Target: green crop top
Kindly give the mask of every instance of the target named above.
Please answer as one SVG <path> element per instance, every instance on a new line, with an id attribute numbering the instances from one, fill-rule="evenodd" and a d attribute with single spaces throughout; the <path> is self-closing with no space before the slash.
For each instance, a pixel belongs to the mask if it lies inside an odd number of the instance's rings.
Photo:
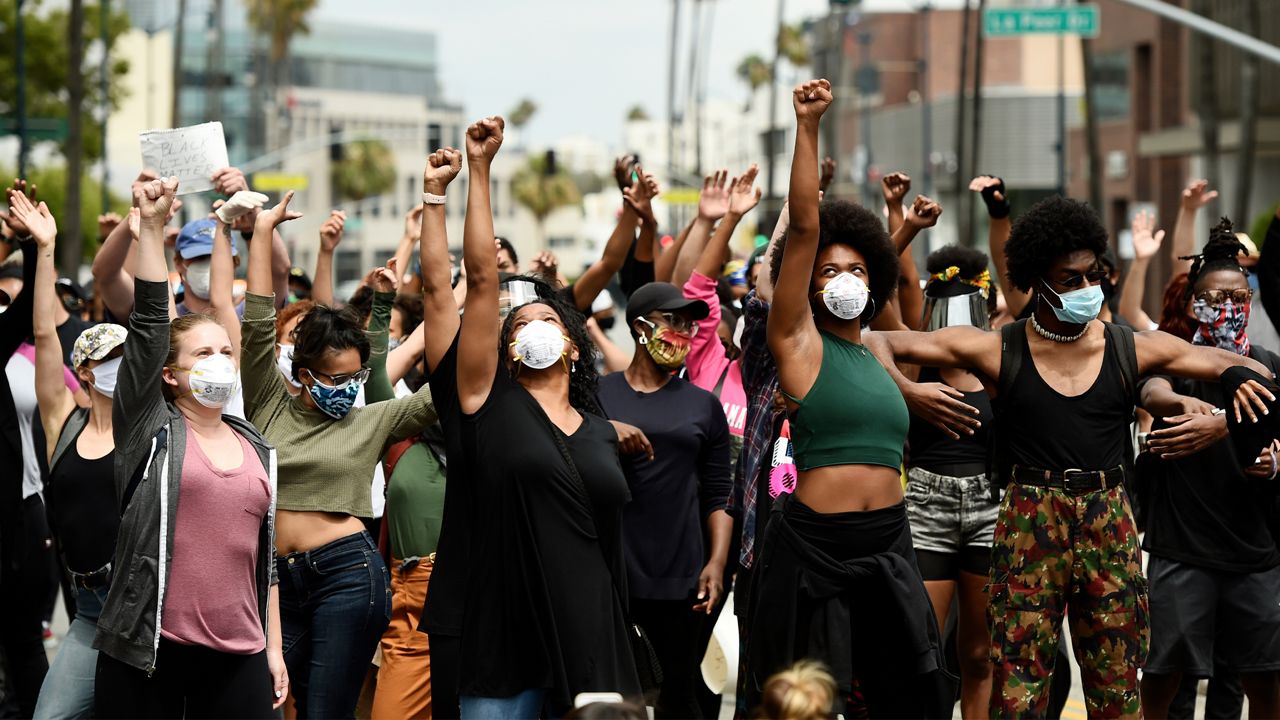
<path id="1" fill-rule="evenodd" d="M 823 347 L 822 364 L 817 378 L 802 402 L 783 393 L 800 407 L 790 416 L 794 459 L 798 469 L 802 471 L 828 466 L 855 464 L 880 465 L 897 469 L 902 466 L 904 445 L 909 429 L 909 414 L 901 393 L 887 372 L 867 348 L 820 331 Z"/>

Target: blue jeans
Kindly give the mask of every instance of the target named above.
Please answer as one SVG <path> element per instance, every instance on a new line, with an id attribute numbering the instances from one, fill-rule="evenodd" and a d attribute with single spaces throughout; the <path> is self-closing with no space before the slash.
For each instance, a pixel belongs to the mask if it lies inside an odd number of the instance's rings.
<path id="1" fill-rule="evenodd" d="M 388 570 L 369 533 L 363 531 L 308 551 L 277 557 L 283 649 L 298 718 L 352 718 L 376 646 L 388 624 L 392 605 Z"/>
<path id="2" fill-rule="evenodd" d="M 48 720 L 91 717 L 93 715 L 95 679 L 98 651 L 92 647 L 97 628 L 96 624 L 106 598 L 108 588 L 104 587 L 96 590 L 78 589 L 76 595 L 76 613 L 42 684 L 34 714 L 36 720 Z"/>
<path id="3" fill-rule="evenodd" d="M 540 715 L 546 694 L 546 689 L 529 689 L 509 698 L 495 698 L 475 696 L 461 696 L 460 701 L 460 720 L 536 720 Z"/>

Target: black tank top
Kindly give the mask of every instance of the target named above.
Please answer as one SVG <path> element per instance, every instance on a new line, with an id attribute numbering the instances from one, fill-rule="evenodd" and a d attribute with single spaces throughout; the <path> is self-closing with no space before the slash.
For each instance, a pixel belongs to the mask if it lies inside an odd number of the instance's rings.
<path id="1" fill-rule="evenodd" d="M 981 426 L 973 435 L 954 440 L 930 423 L 912 413 L 908 438 L 909 457 L 907 463 L 909 467 L 917 467 L 936 473 L 942 466 L 962 464 L 986 464 L 988 459 L 988 433 L 994 415 L 990 399 L 984 390 L 963 393 L 963 401 L 978 409 Z M 922 366 L 918 379 L 919 383 L 942 382 L 940 370 Z"/>
<path id="2" fill-rule="evenodd" d="M 99 569 L 112 560 L 119 523 L 113 477 L 114 450 L 101 458 L 86 461 L 78 452 L 77 443 L 73 441 L 51 471 L 46 496 L 49 502 L 49 514 L 60 543 L 67 568 L 78 573 L 87 573 Z"/>
<path id="3" fill-rule="evenodd" d="M 1008 462 L 1036 469 L 1060 471 L 1069 469 L 1104 470 L 1124 465 L 1130 445 L 1130 426 L 1134 408 L 1131 396 L 1126 389 L 1118 353 L 1107 333 L 1102 366 L 1094 385 L 1077 397 L 1065 397 L 1048 385 L 1041 376 L 1032 357 L 1025 333 L 1017 333 L 1016 341 L 1022 344 L 1023 362 L 1006 396 L 1000 397 L 1001 410 L 998 441 L 1004 445 Z"/>

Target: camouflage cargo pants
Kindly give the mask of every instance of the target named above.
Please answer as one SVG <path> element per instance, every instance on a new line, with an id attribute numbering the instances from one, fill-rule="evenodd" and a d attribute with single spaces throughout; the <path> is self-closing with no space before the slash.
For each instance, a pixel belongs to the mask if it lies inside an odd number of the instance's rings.
<path id="1" fill-rule="evenodd" d="M 1135 523 L 1123 488 L 1074 495 L 1055 489 L 1013 484 L 1006 493 L 996 526 L 992 558 L 989 613 L 994 667 L 991 717 L 1045 717 L 1063 617 L 1069 615 L 1075 655 L 1081 671 L 1088 713 L 1091 718 L 1135 718 L 1139 716 L 1138 670 L 1145 661 L 1149 639 L 1147 593 Z"/>

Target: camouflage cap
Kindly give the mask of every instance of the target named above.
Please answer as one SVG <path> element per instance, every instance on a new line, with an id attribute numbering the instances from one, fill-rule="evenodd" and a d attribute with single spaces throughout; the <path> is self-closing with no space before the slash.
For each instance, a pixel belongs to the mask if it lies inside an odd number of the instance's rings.
<path id="1" fill-rule="evenodd" d="M 71 356 L 72 366 L 77 369 L 88 360 L 100 360 L 107 356 L 110 352 L 124 343 L 127 336 L 127 330 L 120 325 L 109 323 L 101 323 L 83 331 L 74 343 Z"/>

